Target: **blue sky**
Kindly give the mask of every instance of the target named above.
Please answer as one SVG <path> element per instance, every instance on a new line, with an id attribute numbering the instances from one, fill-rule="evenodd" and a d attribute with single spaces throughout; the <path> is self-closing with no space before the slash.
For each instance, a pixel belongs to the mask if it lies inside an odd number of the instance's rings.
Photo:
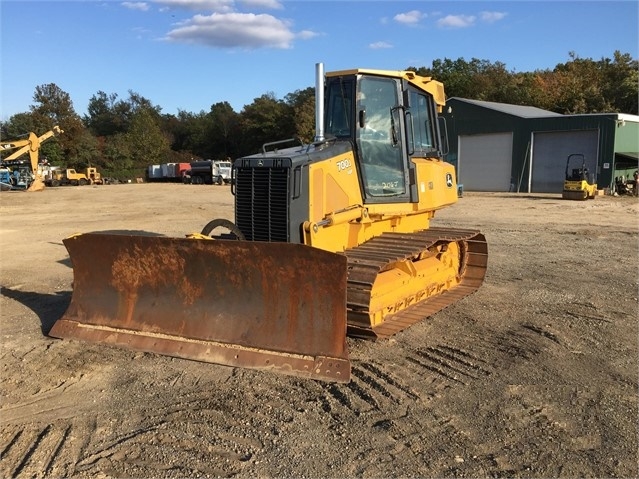
<path id="1" fill-rule="evenodd" d="M 237 112 L 262 94 L 273 93 L 279 99 L 292 92 L 314 85 L 314 63 L 323 62 L 327 71 L 353 68 L 400 69 L 432 65 L 433 59 L 478 59 L 504 63 L 508 70 L 520 72 L 551 68 L 570 59 L 569 51 L 581 58 L 612 58 L 615 49 L 638 58 L 638 1 L 520 1 L 498 2 L 463 1 L 267 0 L 149 0 L 145 1 L 81 0 L 60 1 L 0 0 L 1 80 L 0 119 L 5 121 L 13 114 L 30 110 L 36 86 L 53 83 L 70 95 L 77 113 L 84 116 L 90 98 L 100 90 L 126 100 L 130 89 L 148 99 L 165 113 L 209 111 L 212 104 L 227 100 Z"/>

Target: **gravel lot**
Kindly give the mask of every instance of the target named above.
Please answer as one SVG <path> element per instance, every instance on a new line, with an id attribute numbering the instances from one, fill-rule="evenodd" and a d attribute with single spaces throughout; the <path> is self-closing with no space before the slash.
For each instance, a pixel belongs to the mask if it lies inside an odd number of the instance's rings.
<path id="1" fill-rule="evenodd" d="M 46 333 L 69 306 L 74 275 L 61 239 L 76 232 L 132 228 L 177 237 L 199 230 L 213 217 L 233 218 L 233 199 L 228 186 L 165 184 L 130 184 L 105 186 L 50 188 L 38 193 L 10 192 L 0 193 L 2 264 L 1 318 L 0 477 L 158 477 L 596 477 L 638 477 L 638 312 L 639 200 L 628 197 L 599 197 L 588 202 L 562 201 L 559 195 L 468 193 L 456 205 L 438 213 L 433 225 L 481 229 L 490 244 L 487 280 L 477 293 L 385 341 L 375 343 L 348 339 L 354 376 L 350 384 L 332 384 L 128 351 L 105 346 L 49 338 Z"/>

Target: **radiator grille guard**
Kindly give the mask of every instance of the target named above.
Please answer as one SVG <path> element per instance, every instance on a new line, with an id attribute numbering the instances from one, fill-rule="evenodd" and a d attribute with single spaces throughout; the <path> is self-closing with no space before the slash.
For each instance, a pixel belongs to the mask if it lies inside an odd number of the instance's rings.
<path id="1" fill-rule="evenodd" d="M 290 242 L 289 227 L 290 216 L 289 189 L 290 182 L 291 160 L 287 158 L 246 158 L 238 161 L 235 166 L 235 223 L 248 241 L 285 242 Z"/>

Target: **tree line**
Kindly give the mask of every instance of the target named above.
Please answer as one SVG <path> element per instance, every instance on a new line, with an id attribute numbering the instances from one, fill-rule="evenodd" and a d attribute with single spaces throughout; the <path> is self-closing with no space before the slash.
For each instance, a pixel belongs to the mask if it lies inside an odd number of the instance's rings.
<path id="1" fill-rule="evenodd" d="M 128 91 L 128 98 L 121 98 L 116 94 L 99 91 L 89 99 L 86 115 L 80 116 L 75 112 L 70 95 L 51 82 L 36 87 L 29 111 L 11 116 L 1 127 L 2 139 L 16 139 L 31 131 L 41 134 L 58 124 L 65 133 L 42 145 L 40 155 L 54 165 L 81 170 L 88 166 L 98 167 L 104 175 L 122 179 L 143 176 L 148 165 L 175 162 L 189 162 L 199 159 L 216 159 L 235 158 L 259 151 L 263 143 L 295 137 L 309 143 L 314 137 L 315 106 L 314 86 L 290 93 L 278 100 L 273 93 L 265 93 L 236 113 L 227 101 L 212 104 L 209 111 L 192 112 L 180 111 L 176 114 L 163 114 L 161 106 L 133 91 Z M 613 113 L 639 114 L 639 62 L 628 54 L 615 51 L 612 58 L 581 59 L 574 52 L 569 53 L 569 60 L 550 69 L 521 72 L 509 71 L 503 63 L 476 59 L 434 60 L 431 67 L 407 67 L 419 75 L 432 77 L 444 83 L 447 96 L 536 107 L 562 114 Z"/>

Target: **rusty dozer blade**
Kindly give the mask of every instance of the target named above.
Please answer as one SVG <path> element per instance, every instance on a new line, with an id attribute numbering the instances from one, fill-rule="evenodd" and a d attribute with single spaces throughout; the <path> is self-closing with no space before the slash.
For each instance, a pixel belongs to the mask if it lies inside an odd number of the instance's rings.
<path id="1" fill-rule="evenodd" d="M 209 240 L 106 233 L 88 233 L 70 237 L 64 240 L 73 265 L 74 284 L 71 302 L 64 316 L 55 323 L 48 335 L 58 338 L 78 339 L 115 345 L 125 348 L 226 365 L 278 372 L 295 376 L 341 382 L 350 381 L 350 365 L 346 343 L 346 295 L 347 261 L 344 256 L 297 244 Z"/>

